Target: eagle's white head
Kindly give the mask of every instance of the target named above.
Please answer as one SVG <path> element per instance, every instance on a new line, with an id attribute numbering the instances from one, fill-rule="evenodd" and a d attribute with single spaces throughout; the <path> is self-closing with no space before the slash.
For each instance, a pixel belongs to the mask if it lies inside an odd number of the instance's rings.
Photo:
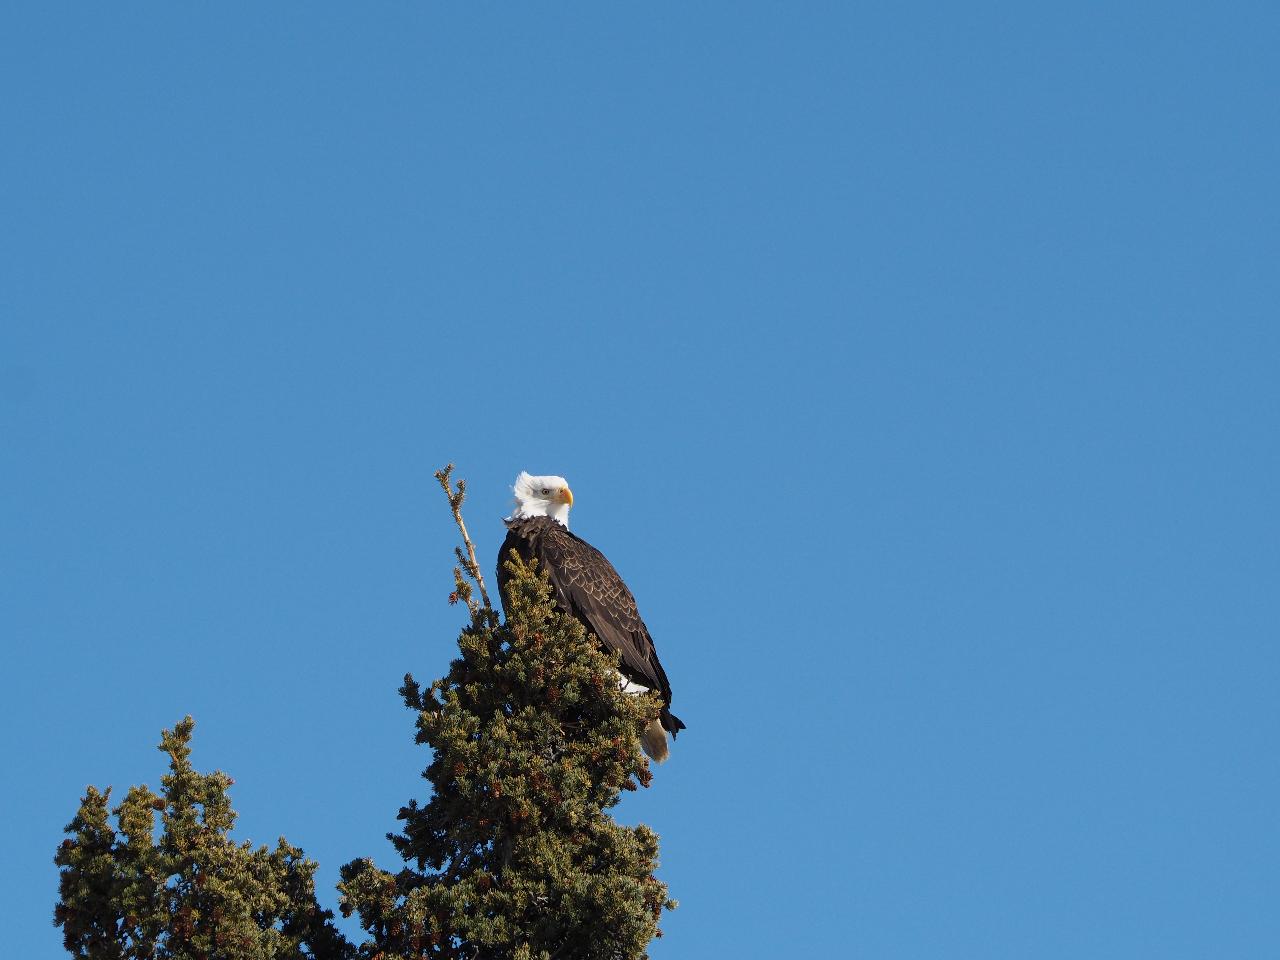
<path id="1" fill-rule="evenodd" d="M 550 517 L 567 528 L 569 511 L 573 503 L 573 496 L 565 479 L 558 476 L 533 476 L 523 470 L 517 477 L 513 486 L 516 508 L 509 520 L 524 519 L 542 516 Z"/>

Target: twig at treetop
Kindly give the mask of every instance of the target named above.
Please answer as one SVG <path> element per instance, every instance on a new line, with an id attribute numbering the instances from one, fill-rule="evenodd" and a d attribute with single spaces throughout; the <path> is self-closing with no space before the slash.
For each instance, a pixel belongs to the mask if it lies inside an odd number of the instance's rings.
<path id="1" fill-rule="evenodd" d="M 461 506 L 465 498 L 465 480 L 458 480 L 455 490 L 451 482 L 451 475 L 455 464 L 450 463 L 445 467 L 434 474 L 447 496 L 455 522 L 459 529 L 467 551 L 465 557 L 460 549 L 454 550 L 460 563 L 478 587 L 481 595 L 483 609 L 492 617 L 495 613 L 491 604 L 477 559 L 474 545 L 471 540 L 461 513 Z M 481 605 L 476 604 L 469 588 L 463 579 L 460 570 L 455 568 L 455 582 L 458 596 L 465 601 L 473 615 L 479 612 Z"/>

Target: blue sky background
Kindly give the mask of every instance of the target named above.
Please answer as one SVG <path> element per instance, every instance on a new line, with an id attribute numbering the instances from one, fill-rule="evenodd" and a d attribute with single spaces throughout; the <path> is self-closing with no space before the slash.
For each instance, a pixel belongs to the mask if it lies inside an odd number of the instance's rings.
<path id="1" fill-rule="evenodd" d="M 0 23 L 0 373 L 4 820 L 1 881 L 12 956 L 58 957 L 53 852 L 86 784 L 158 783 L 160 730 L 192 712 L 197 766 L 232 773 L 239 837 L 270 843 L 282 833 L 318 860 L 321 901 L 333 907 L 338 866 L 359 855 L 397 864 L 384 835 L 428 760 L 394 691 L 407 669 L 426 680 L 446 670 L 462 615 L 447 604 L 454 533 L 431 472 L 451 459 L 473 487 L 467 518 L 491 567 L 516 471 L 563 473 L 577 494 L 573 528 L 610 555 L 641 600 L 689 728 L 653 785 L 619 809 L 662 834 L 662 875 L 679 901 L 654 958 L 803 955 L 889 958 L 1274 957 L 1280 948 L 1278 643 L 1280 367 L 1280 10 L 1273 3 L 512 5 L 11 5 Z"/>

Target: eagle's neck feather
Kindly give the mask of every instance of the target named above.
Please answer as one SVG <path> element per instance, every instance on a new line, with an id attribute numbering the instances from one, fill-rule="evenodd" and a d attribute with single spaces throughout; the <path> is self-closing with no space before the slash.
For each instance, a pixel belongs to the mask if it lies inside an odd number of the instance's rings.
<path id="1" fill-rule="evenodd" d="M 530 501 L 518 501 L 515 511 L 509 519 L 513 520 L 528 519 L 536 517 L 549 517 L 559 523 L 567 529 L 569 525 L 568 520 L 570 504 L 552 504 L 546 501 L 536 500 Z"/>

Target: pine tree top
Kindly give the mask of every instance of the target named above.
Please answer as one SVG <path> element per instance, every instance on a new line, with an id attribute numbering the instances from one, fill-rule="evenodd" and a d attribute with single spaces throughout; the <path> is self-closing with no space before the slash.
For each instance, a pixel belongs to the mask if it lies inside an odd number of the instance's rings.
<path id="1" fill-rule="evenodd" d="M 372 939 L 365 947 L 398 956 L 572 958 L 640 958 L 655 935 L 662 911 L 675 906 L 656 877 L 657 837 L 647 826 L 621 827 L 606 813 L 625 791 L 650 784 L 649 765 L 639 749 L 639 732 L 661 707 L 655 695 L 638 697 L 622 692 L 616 657 L 603 652 L 576 620 L 557 611 L 544 576 L 512 557 L 506 623 L 494 626 L 477 617 L 459 637 L 460 654 L 444 677 L 424 689 L 409 675 L 401 691 L 407 705 L 418 713 L 418 741 L 433 747 L 436 756 L 424 773 L 433 790 L 425 807 L 411 800 L 400 812 L 404 830 L 390 838 L 411 867 L 393 875 L 365 860 L 346 865 L 343 872 L 343 913 L 358 912 Z"/>
<path id="2" fill-rule="evenodd" d="M 332 912 L 319 908 L 314 895 L 315 863 L 304 858 L 301 850 L 281 839 L 274 850 L 236 843 L 227 836 L 236 819 L 227 792 L 234 781 L 224 773 L 198 774 L 190 763 L 193 721 L 188 717 L 163 734 L 160 749 L 170 757 L 169 773 L 162 778 L 159 795 L 145 786 L 133 786 L 119 805 L 110 809 L 110 791 L 89 787 L 54 859 L 60 870 L 60 900 L 55 910 L 55 923 L 63 928 L 65 948 L 75 957 L 96 960 L 204 958 L 211 960 L 265 960 L 269 958 L 306 958 L 343 960 L 355 953 L 331 924 Z"/>

